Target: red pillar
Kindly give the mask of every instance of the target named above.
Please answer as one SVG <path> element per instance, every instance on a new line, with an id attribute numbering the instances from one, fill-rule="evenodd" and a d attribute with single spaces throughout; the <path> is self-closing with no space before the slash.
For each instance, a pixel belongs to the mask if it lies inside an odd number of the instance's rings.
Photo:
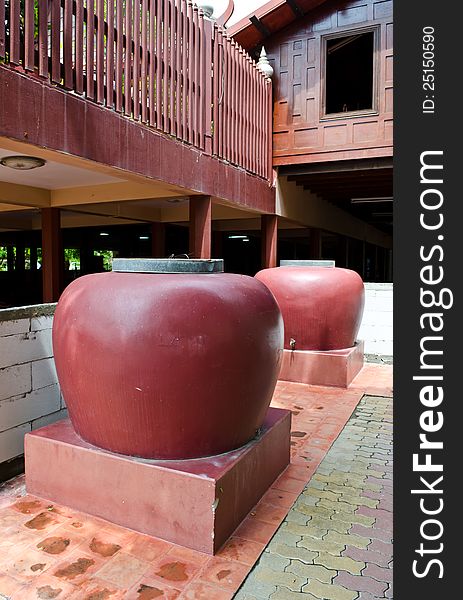
<path id="1" fill-rule="evenodd" d="M 189 201 L 189 251 L 191 258 L 200 258 L 207 259 L 211 258 L 211 215 L 212 201 L 210 196 L 192 196 Z"/>
<path id="2" fill-rule="evenodd" d="M 60 209 L 56 208 L 41 208 L 42 232 L 42 268 L 43 290 L 43 301 L 44 303 L 57 301 L 61 292 L 62 283 L 63 257 L 60 222 Z"/>
<path id="3" fill-rule="evenodd" d="M 261 215 L 261 238 L 262 260 L 262 268 L 272 268 L 277 266 L 277 247 L 278 225 L 278 219 L 276 215 Z"/>
<path id="4" fill-rule="evenodd" d="M 161 258 L 165 257 L 165 224 L 158 222 L 153 222 L 151 226 L 152 257 L 157 258 Z"/>

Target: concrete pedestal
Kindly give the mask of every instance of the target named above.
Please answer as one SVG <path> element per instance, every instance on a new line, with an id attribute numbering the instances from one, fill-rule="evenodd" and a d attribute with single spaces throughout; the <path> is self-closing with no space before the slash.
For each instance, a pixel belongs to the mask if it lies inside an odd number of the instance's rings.
<path id="1" fill-rule="evenodd" d="M 339 387 L 347 388 L 363 366 L 364 360 L 364 341 L 359 341 L 351 348 L 326 351 L 298 351 L 284 350 L 282 365 L 279 377 L 280 380 L 316 385 Z"/>
<path id="2" fill-rule="evenodd" d="M 178 461 L 157 461 L 124 456 L 100 449 L 78 438 L 69 420 L 64 420 L 27 434 L 25 439 L 26 481 L 27 492 L 43 498 L 107 520 L 125 527 L 203 552 L 213 554 L 222 546 L 252 508 L 290 462 L 290 411 L 269 408 L 260 436 L 242 448 L 220 455 L 201 459 Z"/>

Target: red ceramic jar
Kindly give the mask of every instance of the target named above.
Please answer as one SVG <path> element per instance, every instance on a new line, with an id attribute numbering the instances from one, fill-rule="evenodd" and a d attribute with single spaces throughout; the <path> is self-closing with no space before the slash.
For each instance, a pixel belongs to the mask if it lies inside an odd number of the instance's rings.
<path id="1" fill-rule="evenodd" d="M 159 459 L 184 459 L 224 453 L 248 443 L 261 427 L 273 393 L 279 371 L 283 345 L 283 322 L 275 298 L 262 283 L 251 277 L 212 271 L 223 270 L 222 261 L 173 260 L 114 260 L 113 272 L 84 276 L 70 284 L 61 297 L 54 316 L 53 343 L 58 377 L 74 428 L 83 439 L 97 446 L 122 454 Z"/>
<path id="2" fill-rule="evenodd" d="M 361 322 L 364 304 L 364 286 L 361 277 L 353 270 L 331 267 L 284 266 L 260 271 L 256 274 L 256 278 L 263 282 L 273 293 L 279 305 L 283 316 L 285 331 L 284 349 L 303 350 L 317 350 L 321 351 L 350 348 L 354 345 Z"/>

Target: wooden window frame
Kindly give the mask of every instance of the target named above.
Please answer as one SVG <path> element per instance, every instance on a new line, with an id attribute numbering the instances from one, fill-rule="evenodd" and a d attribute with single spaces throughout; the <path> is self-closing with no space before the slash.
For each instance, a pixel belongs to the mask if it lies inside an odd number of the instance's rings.
<path id="1" fill-rule="evenodd" d="M 321 108 L 320 121 L 338 120 L 369 116 L 379 116 L 379 96 L 378 92 L 380 75 L 379 71 L 380 67 L 380 25 L 373 25 L 375 26 L 364 27 L 339 31 L 321 36 L 321 61 L 320 70 L 321 76 L 320 80 L 321 90 Z M 332 39 L 336 39 L 373 32 L 373 69 L 372 108 L 362 110 L 326 114 L 326 79 L 327 57 L 327 42 Z"/>

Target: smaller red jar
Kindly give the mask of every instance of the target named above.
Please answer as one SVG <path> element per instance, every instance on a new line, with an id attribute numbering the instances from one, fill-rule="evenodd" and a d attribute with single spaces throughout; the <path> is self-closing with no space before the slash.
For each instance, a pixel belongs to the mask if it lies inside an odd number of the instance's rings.
<path id="1" fill-rule="evenodd" d="M 262 270 L 256 274 L 256 278 L 263 282 L 275 296 L 283 316 L 285 331 L 284 348 L 292 350 L 315 350 L 322 351 L 344 349 L 354 346 L 363 315 L 364 299 L 364 286 L 361 277 L 352 270 L 327 266 L 304 266 L 285 266 Z"/>

